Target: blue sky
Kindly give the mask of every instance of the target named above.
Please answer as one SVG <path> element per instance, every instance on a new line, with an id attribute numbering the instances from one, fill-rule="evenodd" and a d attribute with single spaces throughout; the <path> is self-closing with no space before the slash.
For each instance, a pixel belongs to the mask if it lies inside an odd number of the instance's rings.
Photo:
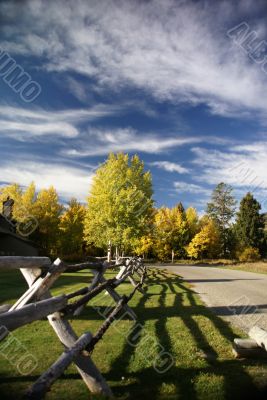
<path id="1" fill-rule="evenodd" d="M 250 189 L 262 203 L 263 211 L 267 211 L 267 160 L 267 64 L 256 62 L 251 55 L 257 44 L 267 42 L 267 7 L 265 1 L 257 0 L 225 1 L 133 0 L 37 1 L 1 1 L 0 6 L 1 27 L 0 32 L 0 184 L 15 182 L 26 185 L 34 180 L 38 188 L 54 185 L 65 202 L 74 195 L 81 201 L 85 201 L 95 169 L 111 152 L 123 151 L 131 154 L 138 153 L 152 173 L 157 205 L 172 206 L 181 200 L 186 207 L 192 205 L 202 213 L 215 185 L 222 181 L 231 184 L 238 200 Z M 41 86 L 41 94 L 33 102 L 26 102 L 3 79 L 1 58 L 4 51 Z M 246 49 L 227 32 L 240 24 L 247 27 L 247 35 L 252 34 L 254 47 L 248 41 Z"/>

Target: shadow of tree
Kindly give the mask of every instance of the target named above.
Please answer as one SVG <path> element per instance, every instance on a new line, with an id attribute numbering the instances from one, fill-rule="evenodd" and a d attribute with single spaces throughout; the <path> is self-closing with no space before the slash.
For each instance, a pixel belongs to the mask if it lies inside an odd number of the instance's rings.
<path id="1" fill-rule="evenodd" d="M 154 271 L 150 273 L 148 285 L 156 284 L 161 286 L 158 301 L 159 307 L 146 308 L 146 303 L 151 295 L 148 294 L 142 297 L 134 309 L 138 316 L 138 324 L 142 325 L 144 331 L 146 321 L 155 319 L 155 331 L 158 342 L 163 347 L 165 352 L 174 353 L 171 339 L 166 325 L 169 319 L 179 316 L 195 342 L 197 347 L 204 356 L 205 361 L 204 366 L 187 368 L 179 366 L 179 359 L 164 373 L 157 372 L 154 362 L 151 366 L 134 372 L 129 371 L 130 362 L 136 351 L 142 337 L 141 331 L 133 347 L 131 334 L 125 342 L 121 353 L 114 362 L 111 370 L 105 377 L 114 383 L 112 387 L 115 395 L 124 399 L 145 398 L 158 398 L 162 384 L 174 385 L 176 394 L 164 395 L 163 398 L 197 399 L 198 395 L 193 382 L 196 377 L 205 374 L 209 374 L 224 378 L 224 393 L 222 399 L 244 398 L 265 399 L 267 392 L 260 391 L 255 385 L 250 375 L 246 372 L 245 367 L 257 365 L 257 361 L 247 360 L 237 360 L 233 358 L 218 361 L 218 351 L 212 346 L 194 318 L 201 315 L 208 319 L 224 338 L 231 343 L 236 336 L 227 322 L 224 321 L 211 312 L 207 307 L 197 303 L 195 293 L 185 285 L 179 277 L 167 274 L 163 271 Z M 166 307 L 165 300 L 169 292 L 174 295 L 173 305 Z M 120 385 L 121 375 L 129 378 L 129 384 Z M 189 305 L 184 305 L 183 301 L 186 296 Z M 206 399 L 215 399 L 207 394 Z"/>
<path id="2" fill-rule="evenodd" d="M 1 277 L 0 300 L 0 304 L 8 300 L 13 299 L 17 300 L 28 288 L 28 286 L 23 276 L 19 270 L 1 270 Z M 82 271 L 78 273 L 72 273 L 62 274 L 57 281 L 53 284 L 53 290 L 57 290 L 62 288 L 62 294 L 64 291 L 63 286 L 72 286 L 76 284 L 80 286 L 87 286 L 92 282 L 92 277 L 88 272 Z"/>
<path id="3" fill-rule="evenodd" d="M 184 284 L 178 276 L 168 274 L 162 270 L 150 270 L 147 281 L 148 287 L 158 286 L 158 293 L 148 293 L 141 295 L 135 305 L 131 307 L 138 316 L 138 321 L 132 324 L 131 328 L 124 340 L 124 344 L 120 353 L 113 361 L 109 372 L 103 375 L 110 383 L 115 397 L 123 399 L 187 399 L 191 400 L 202 398 L 216 400 L 215 394 L 209 391 L 209 387 L 205 388 L 205 396 L 199 397 L 199 393 L 196 387 L 196 378 L 209 375 L 223 379 L 223 393 L 220 398 L 226 399 L 243 398 L 263 399 L 267 398 L 267 392 L 259 391 L 245 368 L 257 366 L 257 361 L 239 360 L 229 357 L 225 359 L 220 359 L 218 350 L 207 334 L 207 330 L 202 328 L 198 321 L 198 317 L 203 317 L 230 345 L 235 336 L 229 324 L 211 312 L 208 308 L 201 304 L 194 291 Z M 182 354 L 177 353 L 177 347 L 169 328 L 170 323 L 175 324 L 177 317 L 181 320 L 189 341 L 194 342 L 197 354 L 192 355 L 199 361 L 186 365 L 181 358 Z M 5 383 L 9 382 L 15 385 L 21 382 L 33 382 L 37 376 L 17 377 L 1 376 Z M 104 320 L 89 304 L 85 312 L 78 319 L 85 319 Z M 141 366 L 132 367 L 132 360 L 139 355 L 142 350 L 145 361 Z M 73 276 L 63 276 L 62 284 L 81 282 L 81 278 Z M 65 380 L 72 380 L 81 379 L 78 374 L 66 372 L 60 379 Z M 16 392 L 2 393 L 0 388 L 1 399 L 17 399 Z M 146 337 L 146 327 L 147 323 L 153 324 L 154 333 L 153 337 Z M 171 389 L 170 394 L 166 392 L 160 396 L 161 390 L 164 385 L 169 385 Z M 149 301 L 153 298 L 157 300 L 157 304 L 150 307 Z M 173 356 L 173 364 L 168 367 L 165 363 L 166 359 L 172 361 Z M 181 333 L 177 329 L 177 342 Z M 101 363 L 96 362 L 101 372 Z M 84 277 L 83 284 L 87 281 L 88 277 Z M 69 398 L 67 392 L 65 399 Z"/>
<path id="4" fill-rule="evenodd" d="M 0 301 L 2 303 L 11 299 L 16 299 L 20 297 L 27 288 L 27 285 L 21 273 L 17 270 L 11 271 L 1 270 L 1 280 Z"/>

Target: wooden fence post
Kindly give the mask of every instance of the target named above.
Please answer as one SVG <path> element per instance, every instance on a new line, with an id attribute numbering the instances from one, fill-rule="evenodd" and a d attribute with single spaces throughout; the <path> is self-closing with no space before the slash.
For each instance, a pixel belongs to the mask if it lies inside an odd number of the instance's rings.
<path id="1" fill-rule="evenodd" d="M 100 372 L 91 359 L 90 355 L 96 345 L 121 311 L 125 309 L 135 321 L 136 315 L 128 305 L 137 290 L 141 290 L 146 274 L 146 268 L 139 258 L 134 257 L 122 259 L 117 257 L 115 264 L 111 259 L 111 243 L 109 242 L 108 261 L 91 261 L 79 264 L 68 265 L 58 259 L 53 263 L 46 257 L 0 257 L 0 268 L 19 269 L 30 287 L 13 306 L 5 305 L 0 309 L 0 322 L 6 329 L 6 336 L 13 330 L 37 320 L 46 317 L 65 349 L 60 358 L 41 376 L 27 393 L 27 399 L 42 399 L 53 383 L 64 371 L 70 363 L 74 362 L 82 378 L 92 394 L 109 397 L 113 396 L 111 390 Z M 93 337 L 90 332 L 79 338 L 66 318 L 76 315 L 84 308 L 86 304 L 103 290 L 107 290 L 107 292 L 117 304 Z M 89 268 L 93 271 L 94 276 L 90 285 L 68 294 L 52 297 L 49 289 L 65 270 L 76 271 Z M 128 296 L 118 294 L 115 288 L 122 284 L 127 278 L 135 288 Z M 107 279 L 103 276 L 106 269 L 111 266 L 121 268 L 116 278 Z M 75 302 L 67 303 L 72 299 L 81 295 Z M 134 278 L 140 276 L 138 283 Z"/>
<path id="2" fill-rule="evenodd" d="M 93 394 L 101 394 L 109 397 L 113 396 L 111 390 L 104 379 L 99 371 L 91 359 L 89 355 L 84 354 L 80 354 L 75 358 L 74 362 L 82 378 L 89 389 Z M 54 330 L 62 344 L 67 348 L 73 347 L 78 338 L 71 326 L 69 322 L 61 318 L 61 314 L 58 312 L 52 314 L 47 317 L 50 324 Z M 22 268 L 21 271 L 27 282 L 30 285 L 35 281 L 36 277 L 41 276 L 41 270 L 35 269 L 26 269 Z M 41 297 L 45 299 L 52 297 L 49 291 Z"/>

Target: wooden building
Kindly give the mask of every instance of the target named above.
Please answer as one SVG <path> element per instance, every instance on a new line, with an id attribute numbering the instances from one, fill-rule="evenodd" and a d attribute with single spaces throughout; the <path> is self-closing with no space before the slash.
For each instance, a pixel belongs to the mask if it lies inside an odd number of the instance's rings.
<path id="1" fill-rule="evenodd" d="M 14 224 L 10 220 L 0 213 L 0 256 L 38 256 L 38 250 L 32 242 L 16 234 Z"/>

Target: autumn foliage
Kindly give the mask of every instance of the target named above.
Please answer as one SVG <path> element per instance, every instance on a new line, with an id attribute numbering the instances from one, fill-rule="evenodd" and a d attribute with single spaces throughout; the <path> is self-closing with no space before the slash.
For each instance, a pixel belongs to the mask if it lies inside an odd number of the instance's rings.
<path id="1" fill-rule="evenodd" d="M 232 257 L 245 261 L 255 260 L 264 255 L 266 244 L 263 217 L 260 213 L 260 205 L 250 192 L 242 199 L 237 214 L 235 208 L 236 202 L 232 194 L 232 187 L 221 182 L 214 190 L 210 201 L 207 205 L 206 214 L 200 218 L 195 207 L 184 208 L 180 201 L 173 207 L 155 207 L 153 198 L 152 177 L 150 171 L 145 171 L 144 164 L 137 155 L 130 157 L 126 153 L 111 154 L 106 161 L 96 170 L 86 203 L 81 204 L 75 199 L 62 203 L 55 188 L 51 187 L 37 190 L 34 183 L 23 189 L 18 183 L 0 187 L 0 205 L 8 198 L 14 199 L 12 219 L 17 222 L 17 233 L 21 235 L 21 226 L 29 226 L 29 220 L 36 221 L 36 225 L 27 237 L 37 245 L 41 255 L 60 256 L 67 258 L 81 258 L 89 254 L 105 255 L 109 241 L 119 254 L 135 254 L 164 261 L 184 258 L 193 259 Z"/>

